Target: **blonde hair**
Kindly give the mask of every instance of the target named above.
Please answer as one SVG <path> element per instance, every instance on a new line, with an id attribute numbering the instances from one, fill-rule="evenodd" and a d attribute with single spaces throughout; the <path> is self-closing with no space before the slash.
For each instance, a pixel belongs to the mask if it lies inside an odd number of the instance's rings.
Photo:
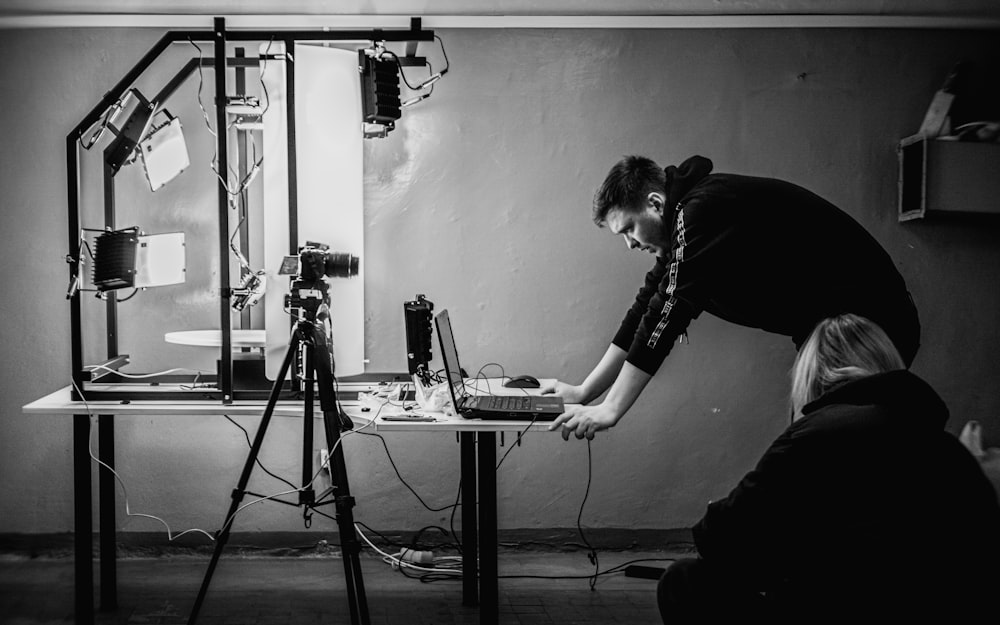
<path id="1" fill-rule="evenodd" d="M 863 317 L 849 313 L 822 320 L 816 327 L 801 348 L 792 369 L 791 405 L 795 419 L 799 418 L 803 407 L 818 398 L 838 382 L 861 378 L 876 374 L 906 368 L 898 351 L 886 333 L 875 323 Z"/>

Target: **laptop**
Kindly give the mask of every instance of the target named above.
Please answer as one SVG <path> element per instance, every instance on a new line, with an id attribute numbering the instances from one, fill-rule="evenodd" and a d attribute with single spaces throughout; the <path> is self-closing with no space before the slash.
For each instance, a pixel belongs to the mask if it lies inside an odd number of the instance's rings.
<path id="1" fill-rule="evenodd" d="M 562 398 L 554 396 L 515 395 L 511 396 L 480 396 L 470 395 L 466 389 L 447 309 L 434 316 L 450 393 L 457 414 L 468 419 L 500 420 L 551 421 L 564 412 L 564 403 Z"/>

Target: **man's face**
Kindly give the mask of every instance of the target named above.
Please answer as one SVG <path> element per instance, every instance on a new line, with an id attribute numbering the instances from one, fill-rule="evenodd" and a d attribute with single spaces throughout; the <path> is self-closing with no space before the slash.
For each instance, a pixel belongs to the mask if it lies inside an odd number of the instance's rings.
<path id="1" fill-rule="evenodd" d="M 629 248 L 643 250 L 660 257 L 668 255 L 670 248 L 670 244 L 663 218 L 664 197 L 658 193 L 650 193 L 640 210 L 626 210 L 619 207 L 612 208 L 606 215 L 606 224 L 613 233 L 623 236 Z"/>

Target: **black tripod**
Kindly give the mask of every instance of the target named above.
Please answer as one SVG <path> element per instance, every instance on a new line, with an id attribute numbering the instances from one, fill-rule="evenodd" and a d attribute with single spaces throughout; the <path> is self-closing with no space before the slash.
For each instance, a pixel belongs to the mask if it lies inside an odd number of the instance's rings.
<path id="1" fill-rule="evenodd" d="M 221 554 L 228 540 L 235 515 L 246 493 L 246 488 L 285 378 L 296 354 L 301 352 L 301 370 L 305 388 L 304 406 L 302 486 L 297 503 L 275 500 L 286 504 L 304 507 L 304 517 L 308 528 L 313 508 L 334 503 L 343 557 L 352 625 L 370 625 L 359 555 L 361 546 L 357 536 L 352 513 L 354 499 L 350 495 L 343 452 L 340 442 L 340 431 L 352 429 L 352 421 L 340 411 L 334 385 L 332 348 L 327 330 L 329 323 L 329 309 L 324 303 L 315 316 L 306 310 L 306 317 L 296 323 L 289 346 L 274 385 L 236 488 L 223 527 L 217 532 L 214 552 L 188 621 L 189 625 L 194 625 Z M 312 459 L 314 380 L 318 382 L 319 393 L 333 486 L 317 499 L 313 486 Z M 311 316 L 318 321 L 307 320 Z"/>

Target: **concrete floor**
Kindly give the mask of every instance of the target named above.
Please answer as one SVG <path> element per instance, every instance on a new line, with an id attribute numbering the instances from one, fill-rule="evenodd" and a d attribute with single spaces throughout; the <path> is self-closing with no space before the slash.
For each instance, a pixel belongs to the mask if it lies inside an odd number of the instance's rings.
<path id="1" fill-rule="evenodd" d="M 222 557 L 197 623 L 205 625 L 283 624 L 349 624 L 343 564 L 339 556 L 316 557 Z M 627 623 L 637 625 L 661 623 L 655 601 L 655 580 L 626 577 L 621 572 L 599 577 L 594 591 L 590 590 L 588 579 L 500 579 L 500 624 Z M 118 562 L 118 610 L 96 614 L 97 624 L 185 624 L 207 566 L 207 557 L 124 558 Z M 478 608 L 463 606 L 460 581 L 427 583 L 405 577 L 374 556 L 366 554 L 361 559 L 372 625 L 442 625 L 479 623 Z M 0 623 L 7 625 L 35 625 L 73 622 L 73 563 L 71 558 L 29 558 L 22 556 L 4 556 L 0 558 Z M 587 576 L 594 571 L 584 552 L 501 552 L 499 575 Z M 634 559 L 679 557 L 684 554 L 624 551 L 600 553 L 601 571 Z M 648 566 L 666 567 L 670 562 L 644 562 Z"/>

